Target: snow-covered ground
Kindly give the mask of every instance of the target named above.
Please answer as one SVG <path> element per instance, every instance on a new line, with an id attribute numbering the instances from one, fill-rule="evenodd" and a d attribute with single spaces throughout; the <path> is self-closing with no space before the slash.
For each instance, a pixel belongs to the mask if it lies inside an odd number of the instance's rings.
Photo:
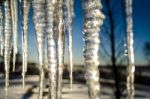
<path id="1" fill-rule="evenodd" d="M 38 76 L 27 76 L 26 79 L 26 85 L 24 91 L 22 87 L 22 83 L 21 79 L 16 79 L 10 80 L 10 84 L 8 94 L 9 92 L 8 99 L 37 99 L 38 95 Z M 73 86 L 73 90 L 71 91 L 69 87 L 69 81 L 67 80 L 63 80 L 63 93 L 62 98 L 65 99 L 88 99 L 88 90 L 86 86 L 86 85 L 78 83 L 74 83 Z M 139 90 L 136 90 L 136 98 L 134 99 L 150 99 L 150 86 L 139 85 L 135 85 L 135 87 Z M 115 99 L 113 95 L 113 91 L 110 87 L 102 86 L 101 85 L 101 90 L 102 96 L 101 94 L 101 99 Z M 0 75 L 0 99 L 5 99 L 4 84 L 4 80 L 2 75 Z M 44 99 L 48 99 L 47 96 L 48 90 L 46 87 L 44 90 Z M 125 90 L 123 94 L 126 94 Z M 121 99 L 125 99 L 125 96 L 124 98 Z M 102 81 L 105 82 L 105 80 Z M 109 82 L 108 80 L 106 81 Z M 114 82 L 112 81 L 111 81 L 110 82 Z"/>
<path id="2" fill-rule="evenodd" d="M 10 80 L 10 84 L 8 94 L 8 99 L 37 99 L 38 95 L 38 87 L 36 87 L 38 84 L 38 76 L 28 76 L 26 79 L 26 85 L 24 90 L 22 87 L 22 83 L 21 79 L 18 79 Z M 78 99 L 86 99 L 88 98 L 87 89 L 85 85 L 79 84 L 75 84 L 73 85 L 73 89 L 71 92 L 69 86 L 69 82 L 68 80 L 64 80 L 63 83 L 64 83 L 63 88 L 63 99 L 77 99 L 78 96 Z M 0 78 L 0 99 L 5 99 L 4 83 L 4 79 Z M 44 91 L 44 93 L 47 93 L 48 91 L 49 90 L 45 88 Z M 44 99 L 48 99 L 46 94 L 44 97 Z"/>

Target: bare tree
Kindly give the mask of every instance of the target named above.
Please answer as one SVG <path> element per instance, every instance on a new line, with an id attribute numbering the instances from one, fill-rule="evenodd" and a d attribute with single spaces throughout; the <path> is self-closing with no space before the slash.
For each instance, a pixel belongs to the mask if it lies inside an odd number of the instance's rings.
<path id="1" fill-rule="evenodd" d="M 105 7 L 104 7 L 103 11 L 106 17 L 106 19 L 102 28 L 102 47 L 102 52 L 107 60 L 107 63 L 109 63 L 113 66 L 113 70 L 115 83 L 115 93 L 116 99 L 120 99 L 121 97 L 120 80 L 118 75 L 118 73 L 119 75 L 117 66 L 125 64 L 125 61 L 124 61 L 126 58 L 124 54 L 125 54 L 124 52 L 126 48 L 125 43 L 126 42 L 125 35 L 125 20 L 124 13 L 123 2 L 120 1 L 116 3 L 113 3 L 117 1 L 118 0 L 106 0 L 103 2 Z M 119 10 L 114 10 L 118 7 L 122 8 L 117 12 Z"/>
<path id="2" fill-rule="evenodd" d="M 145 58 L 150 66 L 150 42 L 146 42 L 143 49 L 145 57 Z"/>

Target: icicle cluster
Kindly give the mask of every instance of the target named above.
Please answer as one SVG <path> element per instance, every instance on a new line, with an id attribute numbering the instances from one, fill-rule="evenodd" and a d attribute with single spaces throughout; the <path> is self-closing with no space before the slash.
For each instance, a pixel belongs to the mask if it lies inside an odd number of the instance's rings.
<path id="1" fill-rule="evenodd" d="M 67 33 L 68 39 L 68 45 L 69 49 L 68 47 L 69 54 L 69 58 L 70 72 L 70 87 L 72 90 L 73 76 L 73 61 L 72 56 L 73 58 L 72 51 L 72 20 L 74 16 L 73 2 L 74 4 L 73 0 L 63 0 L 63 4 L 62 5 L 63 9 L 63 13 L 64 25 L 64 29 L 66 30 L 63 30 Z"/>
<path id="2" fill-rule="evenodd" d="M 49 75 L 49 99 L 61 99 L 62 93 L 62 77 L 64 61 L 65 36 L 65 32 L 68 37 L 69 62 L 70 68 L 70 86 L 72 89 L 73 77 L 73 71 L 72 34 L 72 22 L 74 15 L 74 11 L 73 7 L 74 3 L 74 0 L 32 0 L 33 6 L 33 19 L 35 27 L 37 43 L 38 52 L 38 56 L 40 76 L 39 93 L 38 99 L 43 99 L 43 95 L 44 69 L 45 64 L 44 57 L 46 50 L 44 54 L 44 47 L 46 43 L 47 45 L 48 71 Z M 101 11 L 102 7 L 100 0 L 83 0 L 84 18 L 84 27 L 83 31 L 84 37 L 84 44 L 85 42 L 83 53 L 85 59 L 86 71 L 85 77 L 87 81 L 90 99 L 100 99 L 99 69 L 98 68 L 99 63 L 98 58 L 98 54 L 100 42 L 99 36 L 100 26 L 103 24 L 104 16 Z M 4 50 L 5 77 L 5 87 L 6 99 L 8 98 L 9 74 L 10 64 L 11 42 L 11 29 L 13 32 L 13 70 L 15 70 L 15 66 L 16 56 L 18 49 L 18 7 L 18 1 L 16 0 L 0 0 L 0 54 L 3 55 L 3 48 Z M 127 95 L 128 93 L 127 99 L 134 99 L 134 77 L 135 67 L 134 63 L 133 34 L 132 10 L 132 0 L 126 0 L 126 10 L 127 32 L 127 54 L 129 62 L 129 65 L 127 69 Z M 30 5 L 30 0 L 20 0 L 21 12 L 21 18 L 22 40 L 22 45 L 23 61 L 22 68 L 23 88 L 25 85 L 25 75 L 27 71 L 28 42 L 28 20 Z M 3 18 L 2 7 L 2 2 L 4 1 L 4 4 L 5 18 Z M 4 44 L 3 41 L 3 22 L 4 24 Z M 46 42 L 45 40 L 46 37 Z"/>
<path id="3" fill-rule="evenodd" d="M 34 12 L 33 18 L 35 27 L 36 35 L 38 52 L 39 66 L 40 76 L 39 95 L 38 99 L 43 99 L 43 89 L 44 73 L 44 65 L 43 67 L 44 63 L 44 46 L 45 42 L 44 44 L 45 36 L 45 30 L 46 26 L 45 21 L 45 8 L 44 10 L 45 6 L 45 0 L 33 0 L 33 14 Z"/>
<path id="4" fill-rule="evenodd" d="M 2 0 L 0 3 L 0 55 L 3 56 L 3 43 L 4 45 L 3 40 L 3 19 L 2 6 Z"/>
<path id="5" fill-rule="evenodd" d="M 13 39 L 13 71 L 15 71 L 15 68 L 16 56 L 18 49 L 18 4 L 17 0 L 11 0 L 11 9 L 12 23 Z"/>
<path id="6" fill-rule="evenodd" d="M 54 7 L 56 3 L 56 0 L 46 0 L 46 21 L 47 25 L 46 23 L 47 40 L 47 45 L 48 57 L 48 61 L 49 65 L 48 63 L 49 73 L 49 99 L 56 99 L 56 78 L 57 66 L 56 51 L 56 46 L 53 35 L 53 19 L 54 11 Z"/>
<path id="7" fill-rule="evenodd" d="M 9 80 L 9 76 L 10 62 L 10 53 L 11 49 L 10 51 L 11 47 L 10 45 L 11 39 L 11 11 L 10 4 L 10 0 L 6 0 L 4 4 L 5 7 L 4 11 L 5 9 L 5 24 L 4 29 L 5 37 L 4 52 L 4 57 L 5 71 L 5 89 L 6 99 L 8 98 L 8 92 Z"/>
<path id="8" fill-rule="evenodd" d="M 56 98 L 59 99 L 61 98 L 62 90 L 62 80 L 63 66 L 62 68 L 63 64 L 63 55 L 64 51 L 63 53 L 64 39 L 63 24 L 62 9 L 62 0 L 57 0 L 57 2 L 55 6 L 54 15 L 53 27 L 54 33 L 54 39 L 56 43 L 57 53 L 57 67 L 58 65 L 57 70 L 58 70 L 57 73 L 57 91 L 56 95 L 57 94 Z"/>
<path id="9" fill-rule="evenodd" d="M 128 93 L 127 99 L 134 99 L 134 74 L 135 70 L 134 57 L 134 53 L 133 42 L 134 44 L 133 37 L 133 24 L 132 20 L 133 22 L 132 17 L 132 0 L 125 0 L 126 4 L 126 13 L 127 29 L 127 44 L 128 58 L 129 64 L 127 70 L 127 95 Z"/>
<path id="10" fill-rule="evenodd" d="M 21 5 L 20 3 L 21 7 L 21 21 L 22 35 L 22 48 L 23 56 L 22 71 L 23 85 L 23 89 L 25 85 L 25 75 L 27 71 L 27 61 L 28 47 L 28 20 L 30 5 L 30 0 L 21 0 Z"/>
<path id="11" fill-rule="evenodd" d="M 86 68 L 86 72 L 85 77 L 87 81 L 88 88 L 89 94 L 89 99 L 100 99 L 100 91 L 99 74 L 99 68 L 98 70 L 99 63 L 98 56 L 99 46 L 100 42 L 99 37 L 100 26 L 102 25 L 104 18 L 104 16 L 101 11 L 102 6 L 100 0 L 83 0 L 84 18 L 84 28 L 83 32 L 84 36 L 84 42 L 85 42 L 83 54 L 84 54 Z"/>

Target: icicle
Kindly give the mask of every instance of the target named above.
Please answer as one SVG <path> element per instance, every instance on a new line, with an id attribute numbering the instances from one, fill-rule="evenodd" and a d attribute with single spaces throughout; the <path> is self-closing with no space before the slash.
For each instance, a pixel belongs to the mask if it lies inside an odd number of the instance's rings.
<path id="1" fill-rule="evenodd" d="M 12 13 L 11 17 L 12 15 L 12 20 L 13 34 L 13 71 L 15 71 L 15 68 L 16 56 L 18 48 L 17 49 L 18 45 L 17 42 L 18 44 L 18 4 L 17 0 L 11 0 L 11 15 Z"/>
<path id="2" fill-rule="evenodd" d="M 22 34 L 22 44 L 23 58 L 22 71 L 23 85 L 23 89 L 25 85 L 25 75 L 27 71 L 27 61 L 28 47 L 28 20 L 29 12 L 30 4 L 30 0 L 21 0 L 21 20 Z"/>
<path id="3" fill-rule="evenodd" d="M 5 71 L 5 93 L 6 95 L 5 99 L 9 98 L 8 97 L 8 92 L 9 80 L 9 76 L 10 62 L 10 50 L 11 52 L 10 48 L 11 49 L 10 45 L 11 37 L 11 13 L 10 4 L 10 0 L 6 0 L 5 3 L 5 25 L 4 29 L 5 37 L 4 52 L 4 57 Z"/>
<path id="4" fill-rule="evenodd" d="M 62 47 L 63 45 L 62 54 L 62 61 L 64 65 L 64 60 L 65 56 L 64 58 L 65 54 L 65 37 L 64 24 L 62 28 L 63 29 L 62 32 L 63 32 L 62 35 Z M 63 21 L 63 23 L 64 23 L 64 22 Z"/>
<path id="5" fill-rule="evenodd" d="M 87 81 L 88 88 L 89 94 L 89 99 L 100 99 L 100 89 L 99 76 L 99 72 L 98 65 L 99 67 L 98 54 L 100 42 L 99 37 L 100 26 L 102 25 L 104 19 L 104 15 L 102 13 L 100 9 L 102 8 L 101 1 L 99 0 L 83 0 L 84 18 L 84 42 L 85 42 L 83 54 L 84 54 L 86 68 L 86 72 L 85 77 Z"/>
<path id="6" fill-rule="evenodd" d="M 49 65 L 48 63 L 49 73 L 49 99 L 56 99 L 56 82 L 57 84 L 56 79 L 57 64 L 56 53 L 56 49 L 55 49 L 56 47 L 53 36 L 53 21 L 54 7 L 55 3 L 56 5 L 56 0 L 46 0 L 46 19 L 47 23 L 46 26 L 47 24 L 46 30 L 47 28 L 47 47 L 48 55 L 48 59 Z"/>
<path id="7" fill-rule="evenodd" d="M 2 6 L 2 0 L 0 3 L 0 55 L 3 56 L 3 19 Z"/>
<path id="8" fill-rule="evenodd" d="M 46 64 L 48 64 L 47 57 L 47 42 L 46 44 L 47 40 L 47 37 L 45 35 L 44 42 L 45 42 L 44 47 L 44 70 L 46 73 L 48 69 L 48 65 Z"/>
<path id="9" fill-rule="evenodd" d="M 44 40 L 45 36 L 44 38 L 45 34 L 45 8 L 44 10 L 45 6 L 45 0 L 33 0 L 33 14 L 34 12 L 33 18 L 35 27 L 37 42 L 38 50 L 39 64 L 40 78 L 39 93 L 38 99 L 43 99 L 43 89 L 44 73 Z"/>
<path id="10" fill-rule="evenodd" d="M 71 27 L 72 23 L 72 20 L 74 15 L 73 6 L 73 0 L 63 0 L 63 15 L 65 28 L 65 32 L 67 32 L 68 38 L 68 45 L 69 49 L 68 47 L 69 53 L 69 58 L 70 72 L 70 87 L 72 91 L 73 76 L 73 61 L 72 56 L 73 58 L 72 53 L 72 25 Z"/>
<path id="11" fill-rule="evenodd" d="M 57 2 L 55 6 L 54 17 L 53 25 L 54 35 L 54 39 L 57 45 L 56 44 L 57 50 L 57 59 L 58 65 L 57 80 L 57 99 L 61 99 L 62 91 L 62 81 L 63 65 L 63 48 L 64 40 L 63 42 L 64 35 L 63 28 L 63 24 L 62 20 L 63 22 L 62 15 L 62 0 L 57 0 Z"/>
<path id="12" fill-rule="evenodd" d="M 126 4 L 126 13 L 127 29 L 127 44 L 128 58 L 129 64 L 127 70 L 127 95 L 128 93 L 127 99 L 134 99 L 134 74 L 135 70 L 134 57 L 134 50 L 133 45 L 134 41 L 133 38 L 133 24 L 132 20 L 133 22 L 132 17 L 132 0 L 125 0 Z"/>

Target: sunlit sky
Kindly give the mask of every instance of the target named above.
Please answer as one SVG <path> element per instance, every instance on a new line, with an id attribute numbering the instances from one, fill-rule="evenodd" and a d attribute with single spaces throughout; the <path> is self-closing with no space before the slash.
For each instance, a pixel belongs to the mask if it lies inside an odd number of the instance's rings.
<path id="1" fill-rule="evenodd" d="M 136 64 L 146 64 L 146 62 L 144 58 L 143 51 L 143 47 L 145 42 L 148 41 L 150 42 L 150 18 L 149 20 L 150 16 L 149 10 L 150 8 L 150 0 L 133 0 L 133 15 L 134 29 L 135 47 L 136 48 L 135 53 L 135 60 Z M 82 1 L 83 0 L 74 0 L 74 3 L 75 17 L 73 21 L 73 58 L 74 64 L 83 64 L 84 62 L 83 53 L 82 55 L 83 43 L 83 36 L 82 32 L 83 20 Z M 36 62 L 38 61 L 37 56 L 37 49 L 36 44 L 34 27 L 32 19 L 32 14 L 33 16 L 32 10 L 32 6 L 30 10 L 29 21 L 29 32 L 28 30 L 29 36 L 29 56 L 28 56 L 29 61 L 33 61 Z M 19 25 L 19 49 L 21 52 L 21 30 Z M 68 63 L 68 56 L 67 51 L 65 51 L 66 55 L 65 56 L 65 62 Z M 118 1 L 119 2 L 123 0 L 109 0 L 112 2 L 117 5 Z M 107 63 L 102 61 L 104 61 L 105 60 L 101 59 L 100 62 L 102 64 Z M 117 9 L 118 11 L 121 9 Z M 20 25 L 20 20 L 19 23 Z"/>

